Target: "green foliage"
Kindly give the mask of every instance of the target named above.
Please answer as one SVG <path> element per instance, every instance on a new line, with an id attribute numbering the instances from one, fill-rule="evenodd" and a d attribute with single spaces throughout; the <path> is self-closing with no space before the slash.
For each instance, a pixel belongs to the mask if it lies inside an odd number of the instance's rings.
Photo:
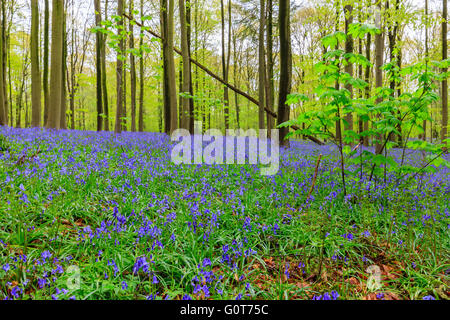
<path id="1" fill-rule="evenodd" d="M 373 96 L 366 98 L 353 98 L 348 88 L 363 90 L 369 85 L 363 80 L 342 71 L 342 67 L 350 64 L 363 67 L 371 65 L 367 58 L 360 54 L 348 53 L 336 48 L 338 44 L 345 41 L 349 35 L 363 39 L 369 32 L 372 36 L 381 32 L 372 26 L 360 24 L 352 24 L 347 35 L 340 31 L 323 37 L 322 44 L 327 48 L 333 49 L 323 54 L 323 59 L 313 67 L 319 76 L 319 84 L 314 91 L 315 97 L 309 98 L 303 94 L 290 94 L 286 102 L 287 104 L 310 103 L 310 108 L 296 118 L 284 123 L 280 127 L 296 126 L 301 129 L 296 130 L 290 134 L 309 135 L 328 140 L 336 145 L 341 155 L 343 184 L 345 194 L 345 182 L 349 174 L 355 179 L 361 179 L 363 174 L 367 174 L 369 178 L 385 176 L 385 171 L 396 171 L 401 179 L 406 171 L 412 171 L 417 174 L 430 167 L 449 166 L 448 162 L 442 156 L 448 146 L 448 140 L 439 145 L 420 141 L 409 141 L 411 130 L 423 130 L 422 125 L 423 120 L 432 121 L 428 112 L 429 106 L 439 100 L 436 83 L 449 76 L 446 72 L 436 73 L 426 60 L 400 69 L 396 60 L 387 63 L 381 68 L 389 82 L 399 83 L 408 77 L 415 84 L 410 92 L 403 92 L 398 98 L 390 87 L 376 88 Z M 430 153 L 429 158 L 422 168 L 405 168 L 404 159 L 406 147 Z M 356 114 L 361 121 L 368 123 L 369 130 L 347 130 L 348 124 L 346 118 L 348 113 Z M 371 152 L 362 149 L 361 142 L 366 137 L 371 137 L 378 146 L 378 150 Z M 388 148 L 403 147 L 403 154 L 400 164 L 388 155 Z M 345 169 L 346 164 L 359 166 L 359 176 Z M 432 63 L 437 68 L 448 68 L 449 60 Z M 335 130 L 337 120 L 347 129 L 340 134 Z M 408 141 L 402 145 L 392 141 L 395 136 L 402 138 L 397 141 Z M 349 146 L 358 145 L 353 149 Z"/>

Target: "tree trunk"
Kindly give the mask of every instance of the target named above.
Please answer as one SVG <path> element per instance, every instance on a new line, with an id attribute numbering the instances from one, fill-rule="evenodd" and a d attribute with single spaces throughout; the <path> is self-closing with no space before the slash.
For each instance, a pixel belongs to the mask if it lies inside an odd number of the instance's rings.
<path id="1" fill-rule="evenodd" d="M 181 24 L 181 40 L 182 62 L 183 69 L 182 72 L 182 86 L 181 91 L 185 94 L 190 94 L 191 77 L 190 72 L 190 61 L 189 48 L 187 34 L 187 25 L 185 9 L 186 4 L 184 0 L 179 0 L 179 11 Z M 185 97 L 181 97 L 181 103 L 180 107 L 181 111 L 181 128 L 188 130 L 190 129 L 190 99 Z"/>
<path id="2" fill-rule="evenodd" d="M 278 112 L 278 125 L 289 120 L 290 116 L 290 107 L 286 105 L 287 97 L 290 92 L 292 84 L 292 64 L 291 43 L 290 20 L 290 0 L 279 0 L 279 22 L 280 44 L 280 78 L 279 89 Z M 280 129 L 280 135 L 279 133 L 280 143 L 282 146 L 289 147 L 289 140 L 285 139 L 289 129 L 285 127 Z"/>
<path id="3" fill-rule="evenodd" d="M 138 118 L 139 116 L 138 124 L 138 128 L 139 132 L 143 132 L 144 130 L 143 119 L 144 97 L 144 82 L 145 78 L 144 73 L 144 61 L 143 40 L 143 36 L 144 34 L 143 29 L 141 26 L 140 35 L 140 55 L 139 64 L 140 80 L 139 103 L 139 107 Z M 143 10 L 144 4 L 144 0 L 140 0 L 140 8 L 141 20 L 144 15 Z"/>
<path id="4" fill-rule="evenodd" d="M 32 12 L 31 23 L 31 41 L 30 45 L 31 53 L 31 59 L 32 93 L 32 121 L 31 125 L 34 127 L 40 127 L 41 121 L 41 84 L 39 62 L 39 13 L 38 0 L 31 0 L 31 8 Z"/>
<path id="5" fill-rule="evenodd" d="M 221 0 L 221 21 L 222 31 L 221 35 L 222 35 L 221 39 L 222 45 L 222 68 L 224 81 L 228 82 L 228 70 L 226 61 L 227 57 L 227 54 L 225 50 L 225 23 L 224 4 L 224 0 Z M 228 88 L 224 86 L 224 116 L 225 130 L 229 129 L 229 97 Z"/>
<path id="6" fill-rule="evenodd" d="M 273 0 L 268 0 L 267 7 L 267 17 L 268 15 L 267 24 L 267 78 L 268 84 L 266 84 L 267 90 L 266 97 L 267 95 L 267 107 L 270 111 L 274 111 L 274 69 L 273 46 Z M 267 126 L 269 138 L 274 125 L 274 120 L 272 116 L 268 114 L 267 117 Z"/>
<path id="7" fill-rule="evenodd" d="M 173 47 L 174 35 L 174 0 L 162 0 L 162 4 L 161 11 L 162 9 L 164 32 L 163 49 L 165 81 L 165 108 L 167 109 L 168 115 L 166 126 L 170 134 L 177 129 L 178 125 L 177 120 L 177 105 L 176 82 L 174 55 Z"/>
<path id="8" fill-rule="evenodd" d="M 2 34 L 4 33 L 3 14 L 4 5 L 3 4 L 0 8 L 2 12 L 1 11 L 0 17 L 1 21 L 0 22 L 0 125 L 4 126 L 8 125 L 8 113 L 6 105 L 6 98 L 3 90 L 4 84 L 4 79 L 3 75 L 5 71 L 3 67 L 3 61 L 4 59 L 3 54 L 1 49 L 3 46 L 3 38 Z"/>
<path id="9" fill-rule="evenodd" d="M 444 140 L 448 137 L 448 83 L 446 77 L 442 82 L 442 94 L 441 92 L 442 98 L 442 122 L 441 139 Z M 443 0 L 443 10 L 442 33 L 442 59 L 445 60 L 448 58 L 447 31 L 448 7 L 447 0 Z M 443 72 L 447 72 L 447 67 L 441 71 Z"/>
<path id="10" fill-rule="evenodd" d="M 109 131 L 109 106 L 107 86 L 106 63 L 106 41 L 107 35 L 102 33 L 101 59 L 102 78 L 103 110 L 105 115 L 104 124 L 104 129 L 105 131 Z M 105 20 L 109 19 L 108 18 L 108 0 L 106 0 L 105 3 Z"/>
<path id="11" fill-rule="evenodd" d="M 102 113 L 103 106 L 102 79 L 101 54 L 102 40 L 103 34 L 99 32 L 96 32 L 96 93 L 97 121 L 97 131 L 101 131 L 103 127 L 103 120 Z M 100 0 L 94 0 L 95 20 L 97 28 L 101 26 L 101 9 Z M 73 120 L 73 114 L 72 117 Z"/>
<path id="12" fill-rule="evenodd" d="M 67 54 L 67 43 L 66 20 L 66 11 L 63 5 L 63 14 L 62 18 L 63 22 L 62 21 L 63 28 L 62 26 L 63 38 L 61 52 L 61 56 L 62 62 L 61 64 L 62 68 L 61 91 L 61 102 L 60 123 L 60 129 L 67 129 L 66 118 L 66 108 L 67 104 L 66 97 L 66 76 L 67 66 L 66 62 Z"/>
<path id="13" fill-rule="evenodd" d="M 122 133 L 122 125 L 123 91 L 123 64 L 122 57 L 124 54 L 124 41 L 122 36 L 119 42 L 119 52 L 117 53 L 116 70 L 116 110 L 115 129 L 115 133 Z M 118 0 L 117 14 L 120 18 L 120 21 L 118 22 L 119 28 L 123 28 L 123 15 L 124 5 L 123 0 Z M 121 33 L 121 29 L 117 32 Z"/>
<path id="14" fill-rule="evenodd" d="M 341 116 L 339 112 L 336 112 L 336 116 L 338 120 L 337 119 L 335 123 L 336 139 L 338 141 L 339 145 L 342 145 L 342 137 Z M 335 12 L 336 16 L 335 21 L 335 32 L 339 31 L 339 20 L 340 15 L 339 4 L 339 0 L 335 0 Z M 335 84 L 335 89 L 338 90 L 340 89 L 340 85 L 338 81 L 336 81 Z M 339 48 L 339 42 L 336 46 L 336 50 L 340 49 Z"/>
<path id="15" fill-rule="evenodd" d="M 264 111 L 266 100 L 266 93 L 265 95 L 266 87 L 266 77 L 265 50 L 265 0 L 260 0 L 260 10 L 259 33 L 259 68 L 258 73 L 259 77 L 259 85 L 258 89 L 259 95 L 259 107 L 258 111 L 259 125 L 259 129 L 265 129 L 265 111 Z"/>
<path id="16" fill-rule="evenodd" d="M 1 35 L 2 39 L 1 43 L 2 65 L 2 71 L 0 75 L 2 76 L 2 85 L 1 89 L 3 90 L 5 116 L 6 120 L 5 124 L 8 125 L 8 106 L 9 102 L 8 99 L 7 94 L 6 67 L 7 52 L 6 48 L 7 42 L 7 31 L 6 22 L 7 18 L 6 7 L 6 1 L 2 1 L 2 22 Z"/>
<path id="17" fill-rule="evenodd" d="M 382 29 L 381 32 L 375 35 L 375 84 L 376 88 L 381 88 L 383 84 L 382 70 L 383 60 L 384 46 L 383 33 Z M 377 140 L 375 148 L 376 154 L 380 154 L 382 151 L 382 146 L 381 141 L 383 137 L 378 134 L 376 138 Z M 382 97 L 377 97 L 376 103 L 378 104 L 382 102 Z M 378 8 L 381 13 L 381 2 L 378 2 Z M 378 113 L 377 118 L 381 117 Z"/>
<path id="18" fill-rule="evenodd" d="M 43 84 L 44 106 L 44 112 L 43 125 L 46 126 L 48 120 L 49 104 L 49 91 L 48 87 L 49 81 L 49 0 L 45 0 L 44 15 L 44 43 L 43 78 Z"/>
<path id="19" fill-rule="evenodd" d="M 130 104 L 131 112 L 131 131 L 134 132 L 136 131 L 136 82 L 137 84 L 136 77 L 136 66 L 134 53 L 132 52 L 130 55 L 130 84 L 131 106 Z M 129 27 L 130 33 L 129 42 L 130 50 L 134 50 L 135 45 L 134 38 L 134 30 L 133 23 L 130 22 Z M 129 14 L 133 17 L 134 5 L 133 0 L 128 0 L 130 1 L 129 6 Z"/>
<path id="20" fill-rule="evenodd" d="M 51 54 L 50 89 L 51 87 L 49 110 L 47 126 L 48 128 L 59 129 L 60 127 L 61 104 L 63 72 L 61 55 L 63 51 L 63 24 L 64 4 L 64 0 L 52 0 L 52 31 Z"/>
<path id="21" fill-rule="evenodd" d="M 352 36 L 348 35 L 349 27 L 353 22 L 353 6 L 349 4 L 344 7 L 345 21 L 345 32 L 347 36 L 345 44 L 345 53 L 353 53 L 354 45 Z M 345 130 L 353 131 L 353 116 L 351 112 L 348 112 L 345 117 Z M 353 63 L 348 63 L 345 67 L 345 72 L 352 76 L 353 76 Z M 348 84 L 344 87 L 350 92 L 350 96 L 352 99 L 353 89 L 351 85 Z"/>

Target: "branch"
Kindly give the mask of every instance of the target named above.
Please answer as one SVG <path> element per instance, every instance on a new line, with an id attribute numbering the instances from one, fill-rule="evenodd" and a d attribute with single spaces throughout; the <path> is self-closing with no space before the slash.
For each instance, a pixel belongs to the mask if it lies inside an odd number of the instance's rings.
<path id="1" fill-rule="evenodd" d="M 214 73 L 205 66 L 200 63 L 191 57 L 190 56 L 190 61 L 201 69 L 206 73 L 233 91 L 240 95 L 244 97 L 259 107 L 260 107 L 259 101 L 243 91 L 231 84 L 227 82 L 222 78 Z M 144 27 L 143 24 L 137 21 L 125 13 L 122 15 L 129 20 L 134 22 L 138 26 L 142 28 Z M 162 40 L 162 36 L 155 32 L 145 27 L 145 31 L 153 36 Z M 268 114 L 274 118 L 277 118 L 277 114 L 273 111 L 264 106 L 264 111 Z M 314 137 L 310 136 L 305 136 L 310 140 L 319 145 L 324 145 L 324 143 L 318 139 Z M 175 47 L 172 48 L 177 54 L 182 55 L 181 50 Z M 299 130 L 299 128 L 295 126 L 291 126 L 295 130 Z"/>

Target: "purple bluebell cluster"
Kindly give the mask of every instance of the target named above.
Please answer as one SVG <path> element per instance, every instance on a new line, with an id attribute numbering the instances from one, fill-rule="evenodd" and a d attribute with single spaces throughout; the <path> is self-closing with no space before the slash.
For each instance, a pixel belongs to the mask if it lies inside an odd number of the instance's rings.
<path id="1" fill-rule="evenodd" d="M 388 236 L 399 250 L 404 250 L 408 231 L 426 236 L 433 232 L 439 240 L 448 238 L 450 177 L 448 168 L 442 167 L 433 172 L 425 172 L 406 184 L 397 181 L 396 173 L 387 171 L 386 180 L 348 179 L 345 198 L 339 175 L 338 153 L 335 147 L 293 141 L 290 149 L 281 148 L 280 171 L 272 176 L 262 176 L 257 165 L 176 165 L 170 161 L 171 144 L 168 136 L 154 133 L 124 133 L 117 135 L 108 132 L 52 131 L 37 129 L 13 129 L 0 127 L 0 132 L 12 146 L 11 150 L 0 152 L 0 282 L 0 299 L 81 299 L 85 297 L 102 299 L 115 298 L 116 293 L 130 299 L 196 299 L 217 298 L 236 299 L 253 298 L 252 266 L 276 250 L 298 254 L 305 245 L 311 253 L 323 239 L 330 248 L 324 255 L 331 263 L 349 263 L 349 252 L 362 242 L 367 243 L 380 236 L 377 226 L 392 233 Z M 296 277 L 308 277 L 305 256 L 280 266 L 280 273 L 288 281 L 297 281 Z M 333 221 L 333 227 L 322 233 L 303 229 L 321 221 Z M 424 162 L 421 152 L 409 152 L 405 162 L 411 166 L 419 166 Z M 80 286 L 70 287 L 66 284 L 75 277 L 67 271 L 74 265 L 80 269 Z M 314 169 L 319 153 L 324 155 L 312 195 L 308 198 L 314 174 Z M 314 298 L 320 300 L 335 300 L 340 296 L 335 290 Z M 393 160 L 401 162 L 401 150 L 390 150 Z M 361 254 L 359 261 L 368 262 L 370 257 Z M 347 170 L 357 170 L 357 165 L 348 165 Z M 420 263 L 411 261 L 414 269 Z M 18 164 L 21 157 L 27 160 Z"/>

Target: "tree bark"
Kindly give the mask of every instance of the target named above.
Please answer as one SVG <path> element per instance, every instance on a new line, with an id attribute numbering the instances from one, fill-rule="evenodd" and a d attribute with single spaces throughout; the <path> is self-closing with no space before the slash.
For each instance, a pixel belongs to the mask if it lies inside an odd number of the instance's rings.
<path id="1" fill-rule="evenodd" d="M 63 40 L 63 24 L 64 4 L 64 0 L 52 0 L 52 32 L 51 55 L 50 87 L 52 89 L 50 92 L 50 101 L 47 128 L 59 129 L 60 127 L 61 104 L 63 72 L 62 64 Z"/>
<path id="2" fill-rule="evenodd" d="M 62 61 L 61 64 L 62 68 L 61 91 L 61 101 L 60 124 L 60 129 L 67 129 L 66 112 L 67 106 L 66 93 L 66 81 L 67 73 L 66 75 L 67 67 L 66 61 L 67 55 L 67 43 L 66 20 L 66 11 L 63 5 L 62 22 L 62 28 L 63 38 L 61 52 L 61 57 Z"/>
<path id="3" fill-rule="evenodd" d="M 442 122 L 441 139 L 444 140 L 448 137 L 448 83 L 446 78 L 442 82 Z M 448 5 L 447 0 L 443 0 L 443 10 L 442 33 L 442 59 L 445 60 L 448 58 L 447 29 L 448 9 Z M 441 71 L 443 72 L 447 72 L 447 67 Z"/>
<path id="4" fill-rule="evenodd" d="M 138 118 L 139 116 L 138 124 L 138 128 L 139 132 L 143 132 L 144 130 L 143 118 L 144 98 L 144 82 L 145 78 L 144 73 L 144 60 L 143 41 L 144 31 L 143 33 L 143 28 L 141 26 L 140 35 L 140 52 L 139 67 L 140 79 L 139 86 L 140 84 L 139 99 L 139 105 Z M 144 1 L 145 0 L 140 0 L 140 8 L 141 20 L 144 15 L 143 13 Z"/>
<path id="5" fill-rule="evenodd" d="M 49 81 L 49 0 L 45 0 L 44 3 L 45 4 L 44 11 L 44 39 L 43 76 L 43 84 L 44 106 L 44 110 L 43 125 L 46 126 L 48 120 L 49 104 L 49 91 L 48 87 Z"/>
<path id="6" fill-rule="evenodd" d="M 108 92 L 107 88 L 106 59 L 106 43 L 107 35 L 102 33 L 101 59 L 102 78 L 103 110 L 105 115 L 104 124 L 104 129 L 105 131 L 109 131 L 109 109 Z M 105 3 L 105 20 L 109 19 L 108 18 L 108 0 L 106 0 Z"/>
<path id="7" fill-rule="evenodd" d="M 101 131 L 103 128 L 103 119 L 102 115 L 103 111 L 103 107 L 102 78 L 101 54 L 102 40 L 103 34 L 97 31 L 96 36 L 96 93 L 97 121 L 97 131 Z M 100 0 L 94 0 L 95 18 L 96 26 L 100 28 L 101 22 L 101 9 Z"/>
<path id="8" fill-rule="evenodd" d="M 267 108 L 272 111 L 274 106 L 274 69 L 273 46 L 273 0 L 268 0 L 267 7 L 267 17 L 268 15 L 267 24 L 267 83 L 268 81 L 267 88 L 266 98 L 267 104 Z M 270 138 L 271 129 L 273 129 L 274 125 L 273 117 L 267 114 L 267 124 L 268 134 Z"/>
<path id="9" fill-rule="evenodd" d="M 5 72 L 4 68 L 4 64 L 3 62 L 4 58 L 2 49 L 3 47 L 3 36 L 2 36 L 4 32 L 4 17 L 3 13 L 4 7 L 4 3 L 0 8 L 2 12 L 1 11 L 0 17 L 1 21 L 0 22 L 0 125 L 4 126 L 8 125 L 8 113 L 6 103 L 6 98 L 5 94 L 3 90 L 4 86 L 4 78 L 3 76 Z"/>
<path id="10" fill-rule="evenodd" d="M 280 80 L 279 89 L 278 112 L 278 125 L 289 120 L 290 116 L 290 107 L 286 105 L 287 97 L 290 92 L 292 84 L 292 64 L 291 43 L 290 20 L 290 0 L 279 0 L 279 22 L 280 44 Z M 285 139 L 289 129 L 285 127 L 280 129 L 279 139 L 282 146 L 289 147 L 289 140 Z"/>
<path id="11" fill-rule="evenodd" d="M 266 101 L 266 81 L 267 75 L 266 75 L 265 52 L 265 16 L 265 0 L 260 0 L 260 10 L 259 33 L 259 68 L 258 73 L 259 77 L 259 85 L 258 89 L 259 95 L 259 107 L 258 111 L 259 125 L 259 129 L 265 129 L 265 114 L 264 110 Z"/>
<path id="12" fill-rule="evenodd" d="M 384 46 L 383 33 L 382 29 L 381 32 L 375 35 L 375 84 L 376 88 L 380 88 L 383 84 L 382 70 L 383 60 Z M 376 138 L 377 140 L 375 148 L 376 154 L 380 154 L 382 151 L 382 146 L 381 141 L 383 137 L 381 135 L 377 134 Z M 378 104 L 382 102 L 382 98 L 378 97 L 375 102 Z M 381 0 L 378 4 L 378 8 L 381 13 Z M 378 113 L 377 118 L 381 117 Z"/>
<path id="13" fill-rule="evenodd" d="M 187 33 L 187 25 L 185 9 L 186 4 L 184 0 L 179 0 L 179 8 L 181 31 L 181 40 L 182 62 L 183 69 L 182 74 L 182 86 L 181 91 L 185 94 L 190 94 L 191 77 L 190 70 L 190 59 L 188 42 Z M 190 129 L 190 99 L 185 97 L 181 97 L 181 103 L 180 107 L 181 111 L 181 128 L 188 130 Z"/>
<path id="14" fill-rule="evenodd" d="M 345 32 L 347 36 L 345 44 L 345 53 L 353 53 L 354 45 L 352 36 L 348 34 L 350 24 L 354 23 L 353 22 L 353 8 L 351 4 L 349 4 L 344 7 L 345 19 Z M 345 130 L 353 131 L 353 116 L 351 112 L 348 112 L 345 117 Z M 353 76 L 353 63 L 348 63 L 345 67 L 345 72 L 352 76 Z M 352 85 L 348 84 L 344 87 L 350 92 L 350 98 L 353 98 L 353 90 Z"/>
<path id="15" fill-rule="evenodd" d="M 40 127 L 41 121 L 41 84 L 39 62 L 39 13 L 38 0 L 31 0 L 31 8 L 32 12 L 31 23 L 31 41 L 30 45 L 31 53 L 31 59 L 32 93 L 32 121 L 31 125 L 34 127 Z"/>
<path id="16" fill-rule="evenodd" d="M 115 133 L 121 133 L 122 131 L 123 93 L 123 67 L 124 45 L 124 41 L 122 36 L 119 42 L 119 52 L 117 53 L 116 70 L 116 110 L 115 129 Z M 123 21 L 122 14 L 123 16 L 124 5 L 123 0 L 118 0 L 117 13 L 121 20 L 118 23 L 119 31 L 118 29 L 119 34 L 122 34 L 124 23 L 123 25 Z"/>
<path id="17" fill-rule="evenodd" d="M 131 111 L 131 131 L 134 132 L 136 131 L 136 82 L 137 84 L 136 77 L 136 66 L 134 53 L 132 52 L 130 55 L 130 87 L 131 103 L 130 107 Z M 135 46 L 134 35 L 134 28 L 133 23 L 130 22 L 129 25 L 130 34 L 129 41 L 130 50 L 134 50 Z M 133 18 L 134 5 L 133 0 L 128 0 L 130 1 L 129 6 L 129 13 Z"/>

